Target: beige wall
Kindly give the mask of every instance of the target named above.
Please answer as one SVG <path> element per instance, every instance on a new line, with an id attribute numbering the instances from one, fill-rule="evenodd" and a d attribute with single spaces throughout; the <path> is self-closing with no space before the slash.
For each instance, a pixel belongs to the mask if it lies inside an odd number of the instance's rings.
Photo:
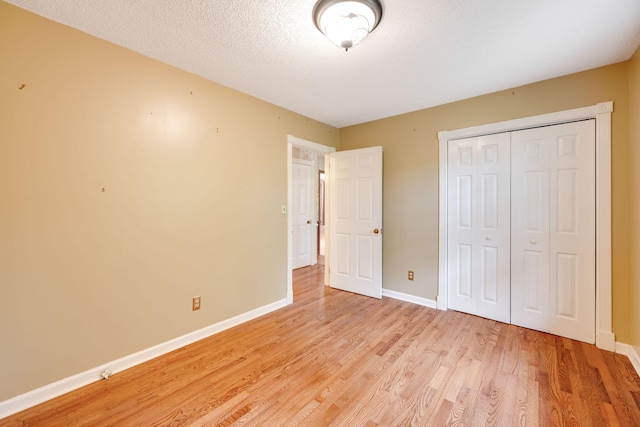
<path id="1" fill-rule="evenodd" d="M 630 199 L 629 124 L 629 92 L 628 81 L 629 63 L 622 63 L 449 104 L 346 128 L 340 129 L 340 148 L 344 150 L 379 145 L 384 147 L 384 212 L 383 287 L 433 300 L 437 296 L 438 251 L 438 131 L 450 130 L 592 105 L 605 101 L 614 101 L 612 162 L 613 268 L 613 327 L 619 341 L 640 344 L 640 323 L 631 324 L 632 316 L 640 311 L 640 302 L 637 290 L 635 300 L 632 296 L 630 260 L 639 258 L 631 252 L 629 228 L 631 223 Z M 415 282 L 407 281 L 407 270 L 415 270 Z M 640 166 L 640 157 L 635 165 Z M 640 192 L 640 183 L 635 191 Z"/>
<path id="2" fill-rule="evenodd" d="M 631 336 L 628 342 L 636 347 L 636 351 L 640 354 L 640 47 L 630 62 L 629 78 L 630 108 L 630 166 L 632 191 L 631 196 L 631 216 L 632 220 L 630 234 L 631 240 L 631 274 L 632 278 L 629 293 L 630 316 Z"/>
<path id="3" fill-rule="evenodd" d="M 240 93 L 0 2 L 0 401 L 286 297 L 286 217 L 279 212 L 287 197 L 286 134 L 337 147 L 338 130 Z M 191 297 L 202 295 L 202 310 L 191 312 Z"/>
<path id="4" fill-rule="evenodd" d="M 640 266 L 634 265 L 640 246 L 640 84 L 640 53 L 632 61 L 343 129 L 335 129 L 39 17 L 0 1 L 0 286 L 0 401 L 286 297 L 286 218 L 280 214 L 280 204 L 286 201 L 286 134 L 345 149 L 382 145 L 384 149 L 384 287 L 426 298 L 434 298 L 437 290 L 438 144 L 436 132 L 613 101 L 613 297 L 614 329 L 618 340 L 640 346 Z M 202 295 L 203 309 L 192 313 L 189 302 L 194 295 Z M 405 278 L 409 268 L 417 273 L 414 283 Z"/>

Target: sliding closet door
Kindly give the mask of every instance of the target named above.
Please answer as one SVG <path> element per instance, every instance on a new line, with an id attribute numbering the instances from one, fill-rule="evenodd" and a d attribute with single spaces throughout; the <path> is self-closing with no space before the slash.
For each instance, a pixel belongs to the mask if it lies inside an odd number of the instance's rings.
<path id="1" fill-rule="evenodd" d="M 510 319 L 510 216 L 509 197 L 510 137 L 508 133 L 474 138 L 448 141 L 448 255 L 449 263 L 447 268 L 448 282 L 448 307 L 457 310 L 508 323 Z"/>
<path id="2" fill-rule="evenodd" d="M 595 342 L 595 122 L 592 120 L 512 132 L 512 182 L 511 281 L 512 303 L 511 322 L 518 325 L 590 343 Z"/>

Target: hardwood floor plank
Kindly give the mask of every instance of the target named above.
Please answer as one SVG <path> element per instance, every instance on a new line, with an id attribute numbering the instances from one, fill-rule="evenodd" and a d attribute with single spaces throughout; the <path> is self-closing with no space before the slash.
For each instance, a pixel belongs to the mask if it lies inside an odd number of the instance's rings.
<path id="1" fill-rule="evenodd" d="M 602 414 L 603 422 L 601 425 L 611 426 L 615 426 L 617 427 L 621 425 L 618 419 L 615 411 L 612 405 L 607 403 L 601 403 L 599 406 L 601 410 Z"/>
<path id="2" fill-rule="evenodd" d="M 388 298 L 379 300 L 323 287 L 324 270 L 319 266 L 294 270 L 294 304 L 115 375 L 109 378 L 1 420 L 0 426 L 105 426 L 120 425 L 169 426 L 347 426 L 429 426 L 450 425 L 473 426 L 640 426 L 640 379 L 627 358 L 585 344 L 453 311 L 440 311 Z"/>

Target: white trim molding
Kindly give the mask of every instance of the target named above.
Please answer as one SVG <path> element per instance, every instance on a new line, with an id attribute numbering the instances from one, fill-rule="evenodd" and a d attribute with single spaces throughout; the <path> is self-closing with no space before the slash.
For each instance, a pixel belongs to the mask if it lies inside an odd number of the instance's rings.
<path id="1" fill-rule="evenodd" d="M 439 146 L 439 258 L 437 309 L 446 310 L 448 304 L 446 267 L 447 263 L 447 175 L 447 143 L 451 140 L 532 128 L 594 118 L 596 122 L 596 270 L 596 346 L 602 349 L 614 351 L 616 346 L 612 323 L 611 223 L 611 114 L 613 110 L 613 102 L 609 101 L 586 107 L 473 127 L 449 131 L 438 132 Z"/>
<path id="2" fill-rule="evenodd" d="M 616 342 L 615 345 L 615 352 L 619 354 L 624 355 L 628 357 L 632 365 L 640 377 L 640 355 L 635 347 L 631 346 L 632 345 Z"/>
<path id="3" fill-rule="evenodd" d="M 611 255 L 612 251 L 611 242 L 611 141 L 611 114 L 613 110 L 613 102 L 596 104 L 596 107 L 596 220 L 596 345 L 600 348 L 611 351 L 615 350 L 615 336 L 612 329 L 612 268 Z"/>
<path id="4" fill-rule="evenodd" d="M 429 299 L 403 293 L 383 288 L 382 291 L 382 296 L 391 298 L 423 306 L 431 308 L 436 309 L 437 307 L 436 301 Z"/>
<path id="5" fill-rule="evenodd" d="M 31 407 L 72 391 L 102 379 L 101 374 L 106 371 L 110 375 L 120 372 L 208 337 L 284 307 L 286 304 L 286 300 L 280 300 L 206 327 L 157 345 L 66 378 L 14 397 L 4 401 L 0 402 L 0 419 L 4 418 Z"/>

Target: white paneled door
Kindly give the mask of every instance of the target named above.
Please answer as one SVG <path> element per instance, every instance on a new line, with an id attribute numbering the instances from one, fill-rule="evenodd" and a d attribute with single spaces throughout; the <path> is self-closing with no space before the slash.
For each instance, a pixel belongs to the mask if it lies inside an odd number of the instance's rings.
<path id="1" fill-rule="evenodd" d="M 510 241 L 510 136 L 504 133 L 473 138 L 449 141 L 448 146 L 448 275 L 448 306 L 453 309 L 508 323 L 510 319 Z"/>
<path id="2" fill-rule="evenodd" d="M 457 310 L 590 343 L 595 343 L 595 123 L 592 119 L 583 121 L 457 140 L 448 141 L 447 186 L 447 257 L 448 307 Z"/>
<path id="3" fill-rule="evenodd" d="M 517 190 L 512 192 L 512 323 L 574 339 L 591 343 L 595 342 L 595 121 L 590 120 L 512 132 L 512 188 Z"/>
<path id="4" fill-rule="evenodd" d="M 331 153 L 329 165 L 329 232 L 330 286 L 335 288 L 378 298 L 382 297 L 382 147 L 368 148 Z"/>
<path id="5" fill-rule="evenodd" d="M 296 161 L 292 165 L 292 225 L 292 268 L 294 269 L 310 265 L 311 263 L 310 241 L 311 237 L 311 165 L 307 162 Z"/>
<path id="6" fill-rule="evenodd" d="M 512 230 L 511 255 L 513 288 L 512 292 L 512 311 L 511 320 L 514 324 L 544 331 L 549 329 L 550 300 L 549 263 L 549 202 L 549 157 L 550 143 L 536 128 L 532 131 L 514 132 L 512 147 L 512 183 L 514 190 L 512 196 Z"/>

